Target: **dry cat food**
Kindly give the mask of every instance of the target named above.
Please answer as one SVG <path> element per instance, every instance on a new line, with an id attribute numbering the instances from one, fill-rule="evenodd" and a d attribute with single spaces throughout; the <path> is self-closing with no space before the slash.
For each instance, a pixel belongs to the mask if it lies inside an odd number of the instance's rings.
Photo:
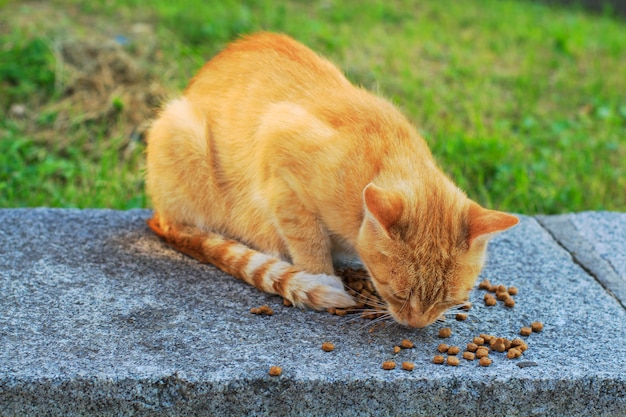
<path id="1" fill-rule="evenodd" d="M 438 333 L 438 336 L 441 338 L 446 338 L 450 337 L 452 333 L 451 329 L 446 327 L 447 328 L 441 328 Z"/>
<path id="2" fill-rule="evenodd" d="M 385 304 L 375 289 L 366 270 L 362 269 L 347 268 L 337 269 L 337 275 L 341 277 L 349 293 L 356 299 L 357 303 L 354 307 L 346 308 L 331 308 L 327 309 L 328 313 L 340 316 L 344 316 L 348 314 L 360 313 L 362 318 L 369 319 L 375 319 L 380 317 L 385 314 L 386 310 Z M 363 309 L 368 309 L 368 311 L 363 311 Z"/>
<path id="3" fill-rule="evenodd" d="M 469 352 L 476 352 L 478 348 L 478 344 L 474 343 L 468 343 L 466 347 L 466 350 Z"/>
<path id="4" fill-rule="evenodd" d="M 490 343 L 490 348 L 495 351 L 502 353 L 506 350 L 506 346 L 504 340 L 501 338 L 497 338 Z"/>
<path id="5" fill-rule="evenodd" d="M 473 343 L 477 345 L 484 345 L 485 343 L 485 339 L 479 336 L 477 336 L 473 338 Z"/>
<path id="6" fill-rule="evenodd" d="M 482 357 L 479 361 L 479 365 L 482 366 L 487 367 L 491 365 L 492 364 L 492 360 L 489 358 L 485 356 L 486 357 Z"/>
<path id="7" fill-rule="evenodd" d="M 440 344 L 439 345 L 437 348 L 438 351 L 442 353 L 444 353 L 448 351 L 449 347 L 447 344 L 442 344 L 444 343 Z"/>
<path id="8" fill-rule="evenodd" d="M 460 362 L 458 358 L 455 356 L 449 356 L 447 359 L 447 364 L 451 366 L 458 366 Z"/>
<path id="9" fill-rule="evenodd" d="M 491 288 L 491 284 L 489 280 L 487 279 L 485 279 L 481 282 L 480 283 L 478 288 L 484 290 L 488 290 Z"/>
<path id="10" fill-rule="evenodd" d="M 459 352 L 460 354 L 460 348 L 456 346 L 450 346 L 447 351 L 448 354 L 451 355 L 457 355 Z"/>
<path id="11" fill-rule="evenodd" d="M 330 342 L 324 342 L 322 345 L 321 349 L 327 352 L 333 351 L 335 348 L 334 344 Z"/>
<path id="12" fill-rule="evenodd" d="M 523 352 L 528 349 L 528 345 L 522 340 L 518 338 L 511 340 L 511 347 L 514 348 L 518 348 Z"/>
<path id="13" fill-rule="evenodd" d="M 394 354 L 396 354 L 400 352 L 401 351 L 401 347 L 399 346 L 394 346 L 393 349 Z"/>
<path id="14" fill-rule="evenodd" d="M 518 358 L 522 355 L 522 351 L 517 348 L 512 348 L 507 351 L 507 358 L 512 359 Z"/>
<path id="15" fill-rule="evenodd" d="M 271 366 L 269 371 L 269 375 L 274 376 L 280 376 L 282 372 L 282 368 L 278 366 Z"/>
<path id="16" fill-rule="evenodd" d="M 440 355 L 435 355 L 433 359 L 433 363 L 438 364 L 443 364 L 445 360 L 444 361 L 444 357 Z"/>
<path id="17" fill-rule="evenodd" d="M 409 349 L 414 348 L 414 343 L 407 339 L 403 339 L 401 342 L 400 347 L 404 349 Z"/>
<path id="18" fill-rule="evenodd" d="M 493 296 L 489 294 L 485 294 L 485 305 L 488 307 L 492 307 L 494 306 L 499 303 L 496 300 Z"/>
<path id="19" fill-rule="evenodd" d="M 475 354 L 471 352 L 467 351 L 463 353 L 462 357 L 467 360 L 472 361 L 475 359 Z"/>
<path id="20" fill-rule="evenodd" d="M 250 309 L 250 313 L 258 315 L 273 315 L 274 312 L 273 312 L 272 308 L 267 305 L 263 305 L 260 307 L 256 308 L 252 308 Z"/>
<path id="21" fill-rule="evenodd" d="M 506 307 L 511 308 L 515 307 L 515 302 L 512 297 L 513 296 L 518 294 L 518 289 L 513 286 L 508 287 L 508 289 L 505 285 L 501 285 L 491 284 L 490 280 L 485 279 L 480 283 L 478 288 L 488 291 L 484 296 L 484 301 L 486 306 L 496 306 L 498 300 L 503 302 Z M 495 296 L 491 294 L 489 293 L 495 293 Z"/>
<path id="22" fill-rule="evenodd" d="M 456 314 L 455 319 L 459 321 L 465 321 L 467 319 L 468 315 L 463 313 L 458 313 L 460 314 Z"/>
<path id="23" fill-rule="evenodd" d="M 391 370 L 395 369 L 396 365 L 394 361 L 384 361 L 382 365 L 382 369 L 387 370 Z"/>
<path id="24" fill-rule="evenodd" d="M 487 348 L 481 347 L 477 349 L 475 353 L 475 356 L 480 359 L 481 358 L 486 357 L 489 355 L 489 351 Z"/>
<path id="25" fill-rule="evenodd" d="M 415 363 L 406 361 L 402 363 L 402 368 L 403 370 L 412 371 L 414 368 L 414 364 Z"/>
<path id="26" fill-rule="evenodd" d="M 504 292 L 497 292 L 496 295 L 497 300 L 502 301 L 504 301 L 510 298 L 510 295 L 506 291 Z"/>
<path id="27" fill-rule="evenodd" d="M 522 327 L 520 330 L 520 335 L 525 336 L 529 336 L 532 332 L 532 328 L 530 327 Z"/>
<path id="28" fill-rule="evenodd" d="M 539 322 L 536 321 L 536 322 L 531 323 L 531 328 L 533 332 L 541 332 L 543 329 L 543 323 Z"/>

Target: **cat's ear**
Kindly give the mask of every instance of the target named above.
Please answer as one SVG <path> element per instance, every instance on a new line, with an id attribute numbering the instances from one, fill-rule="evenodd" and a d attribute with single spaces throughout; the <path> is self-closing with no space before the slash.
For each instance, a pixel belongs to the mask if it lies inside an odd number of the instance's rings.
<path id="1" fill-rule="evenodd" d="M 478 204 L 472 201 L 469 208 L 469 238 L 470 246 L 476 239 L 486 241 L 493 235 L 508 229 L 518 224 L 520 219 L 510 214 L 494 210 L 485 209 Z"/>
<path id="2" fill-rule="evenodd" d="M 363 197 L 366 213 L 376 220 L 386 234 L 389 235 L 389 229 L 400 220 L 404 207 L 403 199 L 400 193 L 392 190 L 387 190 L 379 187 L 370 182 L 365 188 L 363 192 Z"/>

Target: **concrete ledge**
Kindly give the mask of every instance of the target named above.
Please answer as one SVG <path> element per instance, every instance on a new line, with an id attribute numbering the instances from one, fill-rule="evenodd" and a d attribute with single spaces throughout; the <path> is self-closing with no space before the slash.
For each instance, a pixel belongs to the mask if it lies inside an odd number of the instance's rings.
<path id="1" fill-rule="evenodd" d="M 622 306 L 626 308 L 626 214 L 607 212 L 600 213 L 592 212 L 551 216 L 537 216 L 539 221 L 553 236 L 560 244 L 570 252 L 575 260 L 588 271 L 612 294 L 618 299 Z"/>
<path id="2" fill-rule="evenodd" d="M 479 332 L 514 338 L 520 327 L 537 320 L 546 324 L 543 332 L 526 337 L 529 348 L 521 359 L 511 360 L 492 352 L 493 365 L 485 369 L 463 359 L 458 367 L 432 364 L 438 343 L 437 326 L 418 331 L 391 325 L 373 328 L 368 321 L 284 307 L 280 298 L 263 294 L 208 265 L 202 265 L 165 247 L 144 225 L 150 211 L 11 209 L 0 212 L 0 416 L 157 415 L 332 415 L 448 416 L 517 415 L 626 416 L 626 310 L 533 218 L 523 217 L 521 225 L 492 241 L 489 262 L 482 276 L 520 289 L 515 308 L 484 307 L 481 290 L 473 291 L 471 317 L 465 322 L 448 321 L 454 335 L 444 342 L 463 347 Z M 623 243 L 597 235 L 591 244 L 609 253 L 624 251 Z M 413 372 L 381 370 L 383 360 L 412 361 L 417 365 Z M 248 309 L 268 303 L 276 313 L 269 318 L 249 314 Z M 406 337 L 416 342 L 416 348 L 392 354 L 392 347 Z M 267 370 L 274 364 L 284 368 L 281 377 L 270 377 Z M 331 353 L 320 350 L 323 341 L 332 341 L 337 348 Z M 621 214 L 612 229 L 623 228 Z"/>

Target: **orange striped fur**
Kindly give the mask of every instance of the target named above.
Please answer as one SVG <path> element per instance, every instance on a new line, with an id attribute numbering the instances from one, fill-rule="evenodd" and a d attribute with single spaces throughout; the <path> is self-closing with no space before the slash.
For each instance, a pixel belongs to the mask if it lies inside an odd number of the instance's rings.
<path id="1" fill-rule="evenodd" d="M 317 308 L 336 306 L 350 306 L 354 304 L 353 299 L 344 292 L 341 280 L 335 277 L 322 274 L 310 274 L 290 264 L 275 257 L 252 249 L 234 240 L 228 239 L 222 235 L 210 232 L 201 232 L 192 229 L 184 230 L 176 230 L 171 228 L 164 230 L 161 226 L 159 215 L 155 214 L 148 222 L 149 227 L 169 244 L 181 252 L 195 258 L 201 262 L 213 264 L 225 272 L 239 278 L 262 291 L 273 294 L 277 294 L 289 300 L 296 306 L 307 306 Z"/>
<path id="2" fill-rule="evenodd" d="M 334 273 L 332 260 L 342 254 L 361 258 L 390 313 L 399 323 L 422 328 L 437 319 L 447 309 L 466 300 L 483 265 L 487 242 L 490 236 L 517 224 L 516 216 L 483 208 L 466 197 L 438 168 L 424 140 L 406 118 L 389 102 L 349 83 L 335 66 L 288 36 L 261 32 L 232 43 L 199 71 L 182 96 L 167 103 L 148 133 L 146 184 L 156 213 L 149 226 L 177 250 L 214 265 L 265 292 L 279 294 L 295 304 L 316 308 L 349 306 L 354 303 Z"/>

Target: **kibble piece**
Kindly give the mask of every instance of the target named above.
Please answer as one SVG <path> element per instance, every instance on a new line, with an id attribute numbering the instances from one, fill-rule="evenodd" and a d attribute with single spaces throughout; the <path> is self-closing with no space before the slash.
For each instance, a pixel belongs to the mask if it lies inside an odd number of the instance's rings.
<path id="1" fill-rule="evenodd" d="M 471 361 L 475 359 L 475 354 L 471 352 L 467 351 L 463 353 L 462 357 L 467 360 L 469 360 Z"/>
<path id="2" fill-rule="evenodd" d="M 349 310 L 343 309 L 339 309 L 338 307 L 335 311 L 335 315 L 339 316 L 343 316 L 347 315 L 348 311 Z"/>
<path id="3" fill-rule="evenodd" d="M 459 313 L 460 314 L 456 314 L 455 319 L 459 321 L 465 321 L 467 318 L 468 317 L 467 314 Z"/>
<path id="4" fill-rule="evenodd" d="M 268 315 L 273 315 L 273 310 L 267 305 L 263 305 L 257 309 L 251 309 L 251 313 L 252 311 L 254 315 L 255 314 Z M 256 310 L 258 312 L 254 312 L 252 310 Z"/>
<path id="5" fill-rule="evenodd" d="M 437 348 L 438 351 L 442 353 L 444 353 L 448 351 L 449 347 L 447 344 L 442 344 L 444 343 L 440 344 L 439 345 Z"/>
<path id="6" fill-rule="evenodd" d="M 506 300 L 511 296 L 507 293 L 509 292 L 498 292 L 497 294 L 496 292 L 496 298 L 500 301 L 504 301 Z"/>
<path id="7" fill-rule="evenodd" d="M 479 336 L 473 338 L 473 343 L 477 345 L 484 345 L 485 343 L 485 339 Z"/>
<path id="8" fill-rule="evenodd" d="M 522 352 L 523 352 L 528 349 L 528 345 L 522 340 L 518 338 L 511 340 L 511 347 L 516 348 L 517 348 Z"/>
<path id="9" fill-rule="evenodd" d="M 324 342 L 322 345 L 321 349 L 327 352 L 333 351 L 335 348 L 334 344 L 330 342 Z"/>
<path id="10" fill-rule="evenodd" d="M 490 343 L 490 342 L 494 336 L 487 334 L 480 334 L 479 336 L 483 338 L 486 343 Z"/>
<path id="11" fill-rule="evenodd" d="M 541 332 L 543 329 L 543 323 L 537 321 L 532 323 L 531 324 L 531 328 L 533 332 Z"/>
<path id="12" fill-rule="evenodd" d="M 493 298 L 493 295 L 488 293 L 485 293 L 483 297 L 484 301 L 486 301 L 491 298 Z"/>
<path id="13" fill-rule="evenodd" d="M 269 371 L 269 375 L 274 376 L 280 376 L 282 372 L 282 368 L 278 366 L 271 366 Z"/>
<path id="14" fill-rule="evenodd" d="M 494 350 L 501 353 L 505 351 L 506 349 L 506 347 L 504 343 L 498 343 L 494 348 Z"/>
<path id="15" fill-rule="evenodd" d="M 508 298 L 504 300 L 504 305 L 509 308 L 511 308 L 515 306 L 515 302 L 513 298 L 509 297 Z"/>
<path id="16" fill-rule="evenodd" d="M 384 361 L 382 365 L 382 369 L 386 370 L 390 370 L 395 369 L 396 364 L 395 363 L 394 361 Z"/>
<path id="17" fill-rule="evenodd" d="M 467 351 L 472 352 L 476 352 L 478 348 L 478 345 L 475 343 L 468 343 L 466 349 Z"/>
<path id="18" fill-rule="evenodd" d="M 251 308 L 250 311 L 250 313 L 255 314 L 260 314 L 260 309 L 258 308 Z"/>
<path id="19" fill-rule="evenodd" d="M 530 327 L 522 327 L 520 330 L 520 335 L 525 336 L 529 336 L 532 332 L 532 328 Z"/>
<path id="20" fill-rule="evenodd" d="M 402 368 L 403 370 L 412 371 L 414 368 L 414 364 L 415 363 L 406 361 L 402 363 Z"/>
<path id="21" fill-rule="evenodd" d="M 444 357 L 440 355 L 436 355 L 435 357 L 434 355 L 433 362 L 436 364 L 443 364 L 444 362 Z"/>
<path id="22" fill-rule="evenodd" d="M 518 290 L 517 287 L 513 286 L 512 286 L 507 289 L 508 293 L 513 296 L 518 294 Z"/>
<path id="23" fill-rule="evenodd" d="M 451 366 L 458 366 L 460 362 L 458 358 L 455 356 L 449 356 L 447 359 L 447 364 Z"/>
<path id="24" fill-rule="evenodd" d="M 479 362 L 479 365 L 486 367 L 490 366 L 492 364 L 492 360 L 490 358 L 486 357 L 482 357 Z"/>
<path id="25" fill-rule="evenodd" d="M 403 339 L 400 344 L 400 347 L 404 349 L 409 349 L 414 348 L 414 343 L 407 339 Z"/>
<path id="26" fill-rule="evenodd" d="M 522 354 L 521 350 L 520 350 L 516 348 L 511 348 L 513 349 L 509 349 L 507 353 L 507 358 L 512 359 L 519 358 Z"/>
<path id="27" fill-rule="evenodd" d="M 478 348 L 475 354 L 477 358 L 481 358 L 486 357 L 489 355 L 489 352 L 487 348 L 481 347 L 482 348 Z"/>
<path id="28" fill-rule="evenodd" d="M 451 329 L 446 327 L 447 328 L 441 328 L 439 331 L 438 336 L 441 338 L 447 338 L 451 336 Z"/>
<path id="29" fill-rule="evenodd" d="M 506 349 L 505 340 L 502 338 L 491 339 L 490 348 L 495 351 L 500 352 L 500 353 L 505 351 Z"/>
<path id="30" fill-rule="evenodd" d="M 394 346 L 393 349 L 394 354 L 396 354 L 400 352 L 401 350 L 400 346 Z"/>
<path id="31" fill-rule="evenodd" d="M 460 348 L 456 346 L 450 346 L 447 351 L 448 354 L 451 355 L 457 355 L 459 352 L 460 354 Z"/>
<path id="32" fill-rule="evenodd" d="M 489 280 L 488 279 L 484 279 L 484 280 L 480 282 L 479 287 L 479 289 L 488 290 L 491 286 L 491 284 Z"/>
<path id="33" fill-rule="evenodd" d="M 496 291 L 497 292 L 507 292 L 507 290 L 506 286 L 502 285 L 498 285 Z"/>
<path id="34" fill-rule="evenodd" d="M 472 305 L 472 303 L 468 301 L 467 301 L 459 308 L 464 311 L 469 311 L 471 309 Z"/>
<path id="35" fill-rule="evenodd" d="M 485 305 L 490 307 L 492 306 L 496 306 L 497 304 L 497 300 L 495 298 L 491 297 L 485 299 Z"/>

